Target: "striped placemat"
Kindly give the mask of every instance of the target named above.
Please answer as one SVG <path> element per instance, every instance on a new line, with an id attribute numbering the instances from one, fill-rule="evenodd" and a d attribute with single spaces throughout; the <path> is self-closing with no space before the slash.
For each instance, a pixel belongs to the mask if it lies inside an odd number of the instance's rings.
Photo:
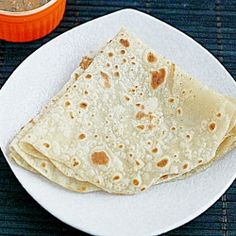
<path id="1" fill-rule="evenodd" d="M 99 0 L 68 0 L 66 12 L 63 20 L 58 28 L 52 33 L 43 39 L 29 43 L 17 44 L 0 41 L 0 86 L 2 86 L 13 71 L 25 58 L 42 45 L 63 32 L 77 25 L 106 14 L 124 8 L 134 8 L 140 10 L 156 17 L 181 30 L 193 38 L 217 57 L 228 70 L 235 79 L 236 77 L 236 0 L 145 0 Z M 5 160 L 1 152 L 0 155 L 0 235 L 83 235 L 80 232 L 62 223 L 49 214 L 30 197 L 21 186 L 12 173 Z M 199 217 L 187 224 L 164 235 L 193 235 L 236 236 L 236 180 L 225 194 L 209 209 Z"/>

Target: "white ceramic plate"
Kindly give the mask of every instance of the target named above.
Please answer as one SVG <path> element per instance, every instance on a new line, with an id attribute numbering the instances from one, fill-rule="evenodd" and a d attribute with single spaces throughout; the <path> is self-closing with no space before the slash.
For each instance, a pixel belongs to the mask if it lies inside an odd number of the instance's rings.
<path id="1" fill-rule="evenodd" d="M 156 50 L 159 54 L 163 54 L 195 77 L 211 87 L 226 95 L 236 96 L 235 84 L 231 76 L 213 56 L 193 40 L 179 31 L 156 19 L 140 12 L 127 9 L 97 19 L 70 30 L 43 46 L 29 57 L 15 70 L 2 89 L 0 96 L 0 144 L 3 152 L 12 170 L 18 179 L 31 196 L 48 211 L 59 219 L 76 228 L 97 235 L 149 235 L 160 234 L 175 228 L 193 219 L 212 205 L 226 190 L 234 180 L 236 173 L 235 150 L 216 163 L 209 169 L 186 180 L 156 186 L 144 193 L 133 196 L 119 196 L 102 193 L 79 194 L 67 191 L 49 182 L 43 178 L 28 172 L 15 165 L 9 158 L 7 154 L 7 145 L 16 133 L 18 129 L 37 113 L 40 109 L 62 86 L 67 81 L 83 55 L 87 55 L 90 50 L 96 51 L 115 35 L 122 26 L 135 33 L 146 43 Z"/>

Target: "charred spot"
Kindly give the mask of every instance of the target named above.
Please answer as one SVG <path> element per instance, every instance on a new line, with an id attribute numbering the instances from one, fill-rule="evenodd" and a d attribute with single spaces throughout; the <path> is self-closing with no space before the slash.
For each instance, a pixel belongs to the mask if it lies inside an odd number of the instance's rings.
<path id="1" fill-rule="evenodd" d="M 83 69 L 84 69 L 84 70 L 88 68 L 91 63 L 92 63 L 93 59 L 86 56 L 82 58 L 82 61 L 81 61 L 79 66 Z"/>
<path id="2" fill-rule="evenodd" d="M 74 73 L 73 78 L 74 76 L 74 80 L 78 80 L 79 78 L 79 74 L 78 73 Z M 68 91 L 68 88 L 67 89 Z"/>
<path id="3" fill-rule="evenodd" d="M 219 118 L 221 118 L 222 114 L 219 112 L 215 115 Z"/>
<path id="4" fill-rule="evenodd" d="M 168 174 L 164 175 L 160 177 L 163 181 L 164 180 L 168 179 Z"/>
<path id="5" fill-rule="evenodd" d="M 84 92 L 85 95 L 88 95 L 88 91 L 86 89 Z"/>
<path id="6" fill-rule="evenodd" d="M 171 103 L 175 102 L 174 101 L 174 98 L 168 98 L 168 102 Z"/>
<path id="7" fill-rule="evenodd" d="M 86 135 L 82 133 L 79 135 L 79 139 L 82 140 L 86 138 Z"/>
<path id="8" fill-rule="evenodd" d="M 147 188 L 143 187 L 142 186 L 141 191 L 143 191 Z"/>
<path id="9" fill-rule="evenodd" d="M 79 105 L 81 109 L 86 109 L 88 106 L 89 105 L 85 102 L 81 102 Z"/>
<path id="10" fill-rule="evenodd" d="M 139 166 L 140 164 L 141 163 L 137 160 L 135 160 L 136 165 Z"/>
<path id="11" fill-rule="evenodd" d="M 129 41 L 126 39 L 120 39 L 119 43 L 120 42 L 124 47 L 129 47 L 130 45 Z"/>
<path id="12" fill-rule="evenodd" d="M 124 64 L 128 61 L 124 58 L 122 60 L 123 65 Z"/>
<path id="13" fill-rule="evenodd" d="M 172 132 L 173 131 L 176 131 L 176 127 L 171 127 Z"/>
<path id="14" fill-rule="evenodd" d="M 73 119 L 75 118 L 75 116 L 73 112 L 69 112 L 70 118 Z"/>
<path id="15" fill-rule="evenodd" d="M 72 166 L 74 167 L 79 165 L 80 164 L 79 161 L 78 161 L 74 158 L 72 162 Z"/>
<path id="16" fill-rule="evenodd" d="M 209 131 L 213 131 L 211 132 L 215 131 L 216 127 L 216 123 L 214 122 L 210 122 L 212 123 L 209 123 L 208 127 Z"/>
<path id="17" fill-rule="evenodd" d="M 109 160 L 108 156 L 107 155 L 104 151 L 99 151 L 101 152 L 94 152 L 91 156 L 92 163 L 96 165 L 104 165 L 108 164 Z"/>
<path id="18" fill-rule="evenodd" d="M 164 167 L 168 164 L 168 159 L 163 159 L 161 160 L 157 163 L 157 167 L 163 168 Z"/>
<path id="19" fill-rule="evenodd" d="M 109 67 L 110 67 L 110 63 L 107 63 L 106 66 Z"/>
<path id="20" fill-rule="evenodd" d="M 120 176 L 117 175 L 113 177 L 113 180 L 116 181 L 120 179 Z"/>
<path id="21" fill-rule="evenodd" d="M 149 63 L 153 63 L 157 61 L 157 59 L 155 55 L 151 52 L 149 52 L 147 56 L 147 60 Z"/>
<path id="22" fill-rule="evenodd" d="M 152 153 L 157 153 L 158 151 L 158 147 L 157 149 L 156 147 L 152 149 Z"/>
<path id="23" fill-rule="evenodd" d="M 118 78 L 120 77 L 120 74 L 117 70 L 115 73 L 114 71 L 114 76 Z"/>
<path id="24" fill-rule="evenodd" d="M 47 143 L 43 143 L 43 146 L 47 148 L 51 147 L 49 146 L 51 145 Z"/>
<path id="25" fill-rule="evenodd" d="M 104 81 L 104 85 L 106 88 L 110 88 L 111 86 L 109 81 L 109 77 L 108 74 L 105 73 L 101 71 L 100 73 L 102 78 Z"/>
<path id="26" fill-rule="evenodd" d="M 45 162 L 41 162 L 41 164 L 40 164 L 42 168 L 45 168 L 46 167 L 46 163 Z"/>
<path id="27" fill-rule="evenodd" d="M 180 116 L 182 113 L 182 109 L 181 108 L 177 108 L 177 112 Z"/>
<path id="28" fill-rule="evenodd" d="M 119 52 L 123 55 L 125 54 L 125 50 L 123 49 Z"/>
<path id="29" fill-rule="evenodd" d="M 159 71 L 155 71 L 151 72 L 151 87 L 154 89 L 156 89 L 165 82 L 165 80 L 166 72 L 164 68 L 161 68 Z"/>
<path id="30" fill-rule="evenodd" d="M 125 100 L 128 101 L 131 99 L 127 96 L 124 96 Z"/>
<path id="31" fill-rule="evenodd" d="M 144 125 L 137 125 L 137 127 L 136 125 L 137 129 L 142 130 L 144 130 L 145 126 L 144 128 Z"/>
<path id="32" fill-rule="evenodd" d="M 201 159 L 197 161 L 199 162 L 198 163 L 200 164 L 204 161 Z"/>
<path id="33" fill-rule="evenodd" d="M 139 180 L 137 179 L 133 179 L 133 185 L 137 186 L 138 184 L 139 186 Z"/>
<path id="34" fill-rule="evenodd" d="M 111 53 L 110 51 L 108 54 L 109 57 L 112 57 L 113 55 L 112 51 Z"/>
<path id="35" fill-rule="evenodd" d="M 71 102 L 69 101 L 65 101 L 65 107 L 67 108 L 71 106 Z"/>
<path id="36" fill-rule="evenodd" d="M 137 116 L 135 116 L 137 120 L 140 120 L 147 116 L 144 112 L 140 111 L 135 115 Z"/>
<path id="37" fill-rule="evenodd" d="M 188 133 L 186 136 L 187 139 L 190 139 L 191 137 Z"/>
<path id="38" fill-rule="evenodd" d="M 86 74 L 85 78 L 87 79 L 91 79 L 92 77 L 92 75 L 90 74 Z"/>
<path id="39" fill-rule="evenodd" d="M 187 169 L 188 168 L 188 164 L 186 162 L 182 167 L 183 169 Z"/>

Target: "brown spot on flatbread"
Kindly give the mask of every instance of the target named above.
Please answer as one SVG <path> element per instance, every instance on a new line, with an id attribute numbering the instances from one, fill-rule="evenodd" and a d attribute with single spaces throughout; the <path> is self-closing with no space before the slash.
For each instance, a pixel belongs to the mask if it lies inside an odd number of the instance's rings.
<path id="1" fill-rule="evenodd" d="M 182 109 L 181 108 L 177 108 L 177 114 L 181 115 L 182 113 Z"/>
<path id="2" fill-rule="evenodd" d="M 175 127 L 171 127 L 171 130 L 174 131 L 177 129 Z"/>
<path id="3" fill-rule="evenodd" d="M 132 61 L 133 62 L 131 62 L 134 66 L 136 63 Z"/>
<path id="4" fill-rule="evenodd" d="M 153 154 L 154 153 L 157 153 L 158 151 L 158 147 L 157 149 L 156 147 L 152 149 Z"/>
<path id="5" fill-rule="evenodd" d="M 110 67 L 110 63 L 106 63 L 106 66 L 109 67 Z"/>
<path id="6" fill-rule="evenodd" d="M 141 109 L 143 110 L 144 109 L 144 105 L 139 103 L 137 103 L 136 106 Z"/>
<path id="7" fill-rule="evenodd" d="M 35 122 L 33 118 L 29 121 L 30 124 L 31 122 L 34 126 Z"/>
<path id="8" fill-rule="evenodd" d="M 108 74 L 105 73 L 101 71 L 100 73 L 102 78 L 104 81 L 104 87 L 109 88 L 111 87 L 109 80 L 109 78 Z"/>
<path id="9" fill-rule="evenodd" d="M 198 163 L 200 164 L 204 161 L 201 159 L 197 161 L 199 162 Z"/>
<path id="10" fill-rule="evenodd" d="M 109 161 L 109 159 L 107 155 L 104 151 L 99 151 L 101 152 L 94 152 L 91 156 L 92 163 L 96 165 L 106 165 Z"/>
<path id="11" fill-rule="evenodd" d="M 216 123 L 214 122 L 210 122 L 212 123 L 209 123 L 208 127 L 209 131 L 213 132 L 214 131 L 216 130 Z"/>
<path id="12" fill-rule="evenodd" d="M 81 189 L 82 192 L 85 192 L 87 190 L 86 186 L 82 186 Z"/>
<path id="13" fill-rule="evenodd" d="M 67 108 L 71 106 L 71 102 L 69 101 L 65 101 L 65 107 Z"/>
<path id="14" fill-rule="evenodd" d="M 121 145 L 120 143 L 119 148 L 123 148 L 124 147 L 122 143 Z"/>
<path id="15" fill-rule="evenodd" d="M 96 134 L 93 136 L 96 138 L 99 136 Z"/>
<path id="16" fill-rule="evenodd" d="M 140 111 L 135 115 L 137 116 L 135 116 L 137 120 L 141 120 L 143 118 L 147 116 L 144 112 Z"/>
<path id="17" fill-rule="evenodd" d="M 157 163 L 157 167 L 163 168 L 164 167 L 168 164 L 168 159 L 163 159 L 161 160 Z"/>
<path id="18" fill-rule="evenodd" d="M 85 102 L 81 102 L 79 105 L 81 109 L 86 109 L 88 106 L 89 105 Z"/>
<path id="19" fill-rule="evenodd" d="M 73 118 L 74 120 L 75 116 L 73 112 L 69 112 L 69 114 L 72 120 Z"/>
<path id="20" fill-rule="evenodd" d="M 136 165 L 140 165 L 140 162 L 137 160 L 135 160 Z"/>
<path id="21" fill-rule="evenodd" d="M 175 102 L 174 101 L 174 98 L 168 98 L 168 102 L 171 103 Z"/>
<path id="22" fill-rule="evenodd" d="M 127 96 L 124 96 L 125 100 L 128 101 L 131 99 Z"/>
<path id="23" fill-rule="evenodd" d="M 73 168 L 74 167 L 79 165 L 81 163 L 79 161 L 74 158 L 73 157 L 72 164 Z"/>
<path id="24" fill-rule="evenodd" d="M 92 77 L 92 75 L 90 74 L 86 74 L 85 78 L 87 79 L 91 79 Z"/>
<path id="25" fill-rule="evenodd" d="M 92 63 L 93 59 L 89 57 L 86 56 L 82 58 L 82 61 L 81 61 L 79 66 L 83 69 L 84 69 L 84 70 L 88 68 L 91 63 Z"/>
<path id="26" fill-rule="evenodd" d="M 78 80 L 80 76 L 79 75 L 78 73 L 74 73 L 74 80 Z M 67 89 L 68 89 L 68 88 L 67 87 Z"/>
<path id="27" fill-rule="evenodd" d="M 145 126 L 144 128 L 144 125 L 137 125 L 136 127 L 141 130 L 144 130 Z"/>
<path id="28" fill-rule="evenodd" d="M 117 70 L 115 73 L 114 71 L 114 76 L 118 78 L 120 77 L 120 74 Z"/>
<path id="29" fill-rule="evenodd" d="M 82 140 L 86 138 L 86 135 L 82 133 L 79 135 L 79 139 Z"/>
<path id="30" fill-rule="evenodd" d="M 127 61 L 125 58 L 123 58 L 122 62 L 124 65 Z"/>
<path id="31" fill-rule="evenodd" d="M 222 115 L 220 112 L 216 114 L 216 115 L 219 119 Z"/>
<path id="32" fill-rule="evenodd" d="M 143 191 L 147 188 L 143 187 L 142 186 L 141 191 Z"/>
<path id="33" fill-rule="evenodd" d="M 151 87 L 154 89 L 156 89 L 165 82 L 165 80 L 166 72 L 164 68 L 161 68 L 159 71 L 155 71 L 151 72 Z"/>
<path id="34" fill-rule="evenodd" d="M 108 54 L 109 57 L 112 57 L 113 55 L 112 51 L 111 53 L 110 51 Z"/>
<path id="35" fill-rule="evenodd" d="M 115 69 L 118 69 L 118 65 L 115 65 Z"/>
<path id="36" fill-rule="evenodd" d="M 51 147 L 49 146 L 51 145 L 47 143 L 43 143 L 43 146 L 47 148 Z"/>
<path id="37" fill-rule="evenodd" d="M 87 89 L 86 91 L 85 89 L 84 94 L 87 95 L 88 93 Z"/>
<path id="38" fill-rule="evenodd" d="M 186 136 L 187 139 L 190 139 L 191 137 L 188 133 Z"/>
<path id="39" fill-rule="evenodd" d="M 168 174 L 164 175 L 160 177 L 163 181 L 164 180 L 168 179 Z"/>
<path id="40" fill-rule="evenodd" d="M 116 181 L 120 179 L 120 176 L 117 175 L 113 177 L 113 180 Z"/>
<path id="41" fill-rule="evenodd" d="M 147 60 L 149 63 L 153 63 L 157 61 L 157 59 L 155 55 L 151 52 L 149 52 L 147 56 Z"/>
<path id="42" fill-rule="evenodd" d="M 40 166 L 43 168 L 47 167 L 46 166 L 46 163 L 45 162 L 41 162 Z"/>
<path id="43" fill-rule="evenodd" d="M 138 184 L 139 186 L 139 182 L 138 179 L 133 179 L 133 185 L 137 186 Z"/>
<path id="44" fill-rule="evenodd" d="M 125 50 L 123 49 L 119 52 L 123 55 L 125 54 Z"/>
<path id="45" fill-rule="evenodd" d="M 188 164 L 186 162 L 183 166 L 183 169 L 187 169 L 188 168 Z"/>
<path id="46" fill-rule="evenodd" d="M 129 41 L 126 39 L 120 39 L 119 43 L 120 42 L 124 47 L 129 47 L 130 45 Z"/>

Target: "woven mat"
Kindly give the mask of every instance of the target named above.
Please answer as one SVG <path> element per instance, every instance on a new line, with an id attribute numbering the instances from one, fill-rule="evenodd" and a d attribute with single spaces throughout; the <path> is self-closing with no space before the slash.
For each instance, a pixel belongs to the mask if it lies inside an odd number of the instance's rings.
<path id="1" fill-rule="evenodd" d="M 24 59 L 43 44 L 65 31 L 75 26 L 83 23 L 95 18 L 123 8 L 134 8 L 140 10 L 156 17 L 181 30 L 192 37 L 215 55 L 228 70 L 235 79 L 236 77 L 236 0 L 158 0 L 154 1 L 134 0 L 113 0 L 105 0 L 101 1 L 93 0 L 88 1 L 84 0 L 68 0 L 65 16 L 58 28 L 52 33 L 43 39 L 31 43 L 17 44 L 0 41 L 0 85 L 1 87 L 13 71 Z M 1 152 L 0 155 L 0 235 L 27 235 L 31 236 L 36 235 L 83 235 L 80 232 L 64 224 L 49 214 L 30 197 L 21 186 L 12 173 Z M 225 194 L 209 209 L 199 217 L 187 224 L 164 235 L 209 235 L 219 236 L 223 235 L 232 236 L 236 236 L 236 180 Z"/>

